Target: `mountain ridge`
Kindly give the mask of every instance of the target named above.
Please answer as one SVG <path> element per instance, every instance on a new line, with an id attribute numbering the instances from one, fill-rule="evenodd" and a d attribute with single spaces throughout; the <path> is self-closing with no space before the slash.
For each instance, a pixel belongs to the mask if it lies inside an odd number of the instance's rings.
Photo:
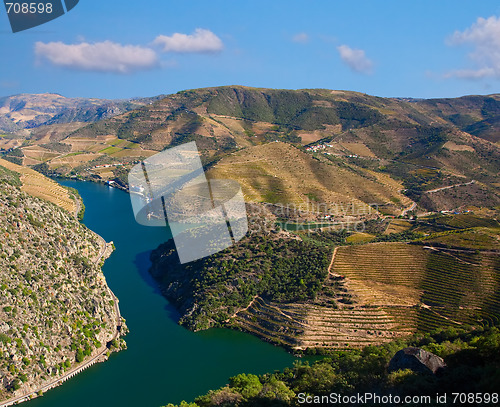
<path id="1" fill-rule="evenodd" d="M 197 143 L 204 165 L 215 174 L 226 173 L 233 153 L 242 155 L 246 163 L 241 162 L 234 168 L 236 173 L 242 173 L 240 166 L 248 166 L 255 151 L 262 150 L 265 160 L 279 162 L 281 158 L 293 156 L 296 147 L 307 154 L 307 167 L 312 168 L 319 161 L 323 167 L 342 172 L 353 182 L 362 176 L 361 189 L 369 187 L 369 179 L 384 183 L 399 183 L 398 189 L 412 200 L 420 204 L 422 210 L 450 210 L 467 204 L 463 200 L 456 206 L 449 197 L 453 190 L 425 196 L 425 191 L 454 184 L 465 184 L 463 190 L 474 195 L 485 193 L 492 206 L 498 201 L 497 175 L 500 171 L 500 98 L 498 94 L 465 96 L 458 98 L 417 99 L 384 98 L 358 92 L 322 89 L 286 90 L 237 86 L 223 86 L 181 91 L 171 95 L 151 98 L 137 109 L 130 110 L 92 123 L 80 122 L 100 114 L 95 106 L 78 112 L 67 109 L 52 120 L 69 122 L 36 127 L 27 138 L 0 138 L 0 148 L 7 150 L 6 159 L 43 169 L 46 173 L 115 182 L 123 188 L 127 188 L 126 171 L 131 165 L 169 147 L 192 141 Z M 294 202 L 283 192 L 269 200 L 272 185 L 299 185 L 303 182 L 292 166 L 274 174 L 276 181 L 268 182 L 269 168 L 261 170 L 262 187 L 253 185 L 254 191 L 243 191 L 255 197 L 256 202 Z M 406 199 L 396 191 L 381 200 L 363 200 L 365 204 L 377 203 L 388 207 L 386 213 L 401 214 L 410 206 L 398 204 Z M 244 186 L 255 182 L 243 174 L 238 179 Z M 314 199 L 317 189 L 306 192 Z M 474 179 L 478 184 L 467 184 Z M 333 191 L 342 194 L 342 190 Z"/>

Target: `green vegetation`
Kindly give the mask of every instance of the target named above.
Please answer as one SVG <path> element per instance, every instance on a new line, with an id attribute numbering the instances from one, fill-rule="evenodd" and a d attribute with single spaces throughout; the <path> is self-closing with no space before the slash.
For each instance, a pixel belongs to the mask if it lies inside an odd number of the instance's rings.
<path id="1" fill-rule="evenodd" d="M 63 143 L 57 142 L 49 142 L 51 143 L 44 144 L 40 144 L 40 146 L 50 150 L 53 151 L 60 153 L 69 153 L 71 150 L 71 145 Z"/>
<path id="2" fill-rule="evenodd" d="M 110 155 L 117 152 L 121 151 L 124 149 L 117 147 L 111 146 L 99 151 L 99 153 L 102 153 Z"/>
<path id="3" fill-rule="evenodd" d="M 69 132 L 56 124 L 53 130 L 58 134 L 57 142 L 39 142 L 48 130 L 34 130 L 34 136 L 23 145 L 40 145 L 51 152 L 24 149 L 28 161 L 44 159 L 57 174 L 99 179 L 112 179 L 108 171 L 90 174 L 84 170 L 98 164 L 129 161 L 138 158 L 136 148 L 145 151 L 144 156 L 191 141 L 196 141 L 205 165 L 212 167 L 222 160 L 227 161 L 230 153 L 246 151 L 236 163 L 255 162 L 256 155 L 274 166 L 256 164 L 250 168 L 243 168 L 240 182 L 246 189 L 253 189 L 251 196 L 255 203 L 267 198 L 272 202 L 302 202 L 301 192 L 313 194 L 322 202 L 338 201 L 339 196 L 328 196 L 327 191 L 351 199 L 355 197 L 366 204 L 378 202 L 387 214 L 399 215 L 405 198 L 386 191 L 396 186 L 385 179 L 375 179 L 372 171 L 381 172 L 404 184 L 405 193 L 422 208 L 432 211 L 449 210 L 468 205 L 494 207 L 500 204 L 497 176 L 500 171 L 500 159 L 497 145 L 500 123 L 495 114 L 499 100 L 497 95 L 435 100 L 404 100 L 374 97 L 362 93 L 321 89 L 295 90 L 260 89 L 238 86 L 228 86 L 185 91 L 165 97 L 152 98 L 150 104 L 138 102 L 134 111 L 128 111 L 135 102 L 116 102 L 126 113 L 113 116 L 95 100 L 83 102 L 89 109 L 85 114 L 81 107 L 61 112 L 51 119 L 56 123 L 75 120 L 90 121 L 101 120 Z M 295 170 L 283 165 L 287 160 L 297 158 L 294 147 L 315 142 L 331 144 L 330 151 L 307 152 L 309 162 L 296 161 L 306 167 Z M 479 184 L 430 194 L 426 191 L 475 179 Z M 21 164 L 23 150 L 5 144 L 6 158 Z M 350 154 L 343 143 L 357 143 L 367 155 Z M 275 141 L 286 143 L 286 147 L 275 145 L 263 150 L 256 147 Z M 71 143 L 73 152 L 63 158 Z M 470 131 L 475 137 L 463 135 L 463 131 Z M 375 193 L 374 180 L 382 194 Z M 304 190 L 302 183 L 311 186 L 311 190 Z M 94 139 L 101 147 L 91 146 Z M 94 163 L 95 154 L 102 154 Z M 83 153 L 88 156 L 71 157 Z M 96 140 L 96 136 L 106 137 Z"/>
<path id="4" fill-rule="evenodd" d="M 267 89 L 260 92 L 254 89 L 225 87 L 219 88 L 208 104 L 208 113 L 237 117 L 245 120 L 268 122 L 294 129 L 313 130 L 324 129 L 324 124 L 337 124 L 341 123 L 344 129 L 372 125 L 383 118 L 378 111 L 364 105 L 341 101 L 336 101 L 334 97 L 314 95 L 306 91 L 274 90 Z M 330 102 L 331 106 L 327 107 L 315 106 L 314 100 Z"/>
<path id="5" fill-rule="evenodd" d="M 43 163 L 37 164 L 31 167 L 34 170 L 46 176 L 51 176 L 52 174 L 51 169 L 50 171 L 49 165 L 45 162 Z"/>
<path id="6" fill-rule="evenodd" d="M 101 249 L 100 240 L 68 212 L 49 202 L 36 198 L 20 190 L 19 174 L 0 166 L 0 233 L 2 237 L 0 261 L 0 324 L 2 328 L 0 335 L 0 369 L 2 376 L 0 387 L 0 401 L 9 398 L 24 382 L 33 388 L 61 375 L 76 362 L 83 362 L 92 351 L 99 348 L 115 333 L 115 322 L 113 298 L 102 284 L 102 275 L 99 266 L 94 261 Z"/>
<path id="7" fill-rule="evenodd" d="M 387 395 L 403 397 L 408 396 L 430 396 L 433 401 L 437 393 L 441 394 L 448 393 L 447 403 L 442 405 L 454 405 L 450 394 L 454 392 L 473 393 L 496 393 L 498 398 L 498 384 L 500 380 L 500 330 L 494 327 L 481 330 L 453 329 L 451 328 L 388 343 L 381 346 L 371 346 L 358 350 L 330 352 L 327 356 L 311 365 L 307 363 L 296 363 L 293 368 L 288 368 L 281 372 L 270 373 L 258 376 L 250 374 L 241 374 L 229 379 L 229 384 L 220 389 L 212 391 L 195 399 L 193 403 L 182 402 L 178 407 L 253 406 L 299 406 L 298 396 L 328 396 L 332 393 L 348 396 L 370 392 L 380 396 Z M 418 373 L 408 369 L 388 373 L 387 364 L 397 351 L 408 346 L 420 347 L 443 358 L 448 366 L 438 375 Z M 166 407 L 175 407 L 172 403 Z M 373 403 L 366 405 L 379 405 Z"/>
<path id="8" fill-rule="evenodd" d="M 74 201 L 78 203 L 77 205 L 79 206 L 79 210 L 77 214 L 77 220 L 82 221 L 84 217 L 85 211 L 85 206 L 81 197 L 77 189 L 70 187 L 68 187 L 64 186 L 64 188 L 68 190 L 70 192 L 70 196 Z"/>
<path id="9" fill-rule="evenodd" d="M 18 165 L 22 165 L 24 154 L 21 148 L 15 148 L 3 154 L 2 153 L 2 158 L 13 163 Z"/>
<path id="10" fill-rule="evenodd" d="M 0 166 L 0 183 L 6 183 L 12 186 L 20 187 L 22 184 L 20 178 L 20 174 L 16 172 L 10 170 L 2 166 Z"/>
<path id="11" fill-rule="evenodd" d="M 500 274 L 498 231 L 498 221 L 471 214 L 460 214 L 397 221 L 401 227 L 393 227 L 393 233 L 386 233 L 388 220 L 374 220 L 366 222 L 366 233 L 333 230 L 273 231 L 267 235 L 251 234 L 236 245 L 208 258 L 182 266 L 176 264 L 175 250 L 172 242 L 159 247 L 152 255 L 152 272 L 164 288 L 164 293 L 181 311 L 180 323 L 194 330 L 226 325 L 252 333 L 266 340 L 294 350 L 306 349 L 353 348 L 386 342 L 395 336 L 405 336 L 412 332 L 429 332 L 439 327 L 464 325 L 489 326 L 500 322 L 500 291 L 496 283 Z M 330 274 L 326 272 L 335 247 L 335 255 Z"/>
<path id="12" fill-rule="evenodd" d="M 180 323 L 194 330 L 205 329 L 214 325 L 221 325 L 237 310 L 244 307 L 257 295 L 268 300 L 283 303 L 313 299 L 322 286 L 329 260 L 329 249 L 314 242 L 304 242 L 294 239 L 273 238 L 265 236 L 256 236 L 252 238 L 243 238 L 237 245 L 204 259 L 183 265 L 179 265 L 174 247 L 171 241 L 161 246 L 152 256 L 153 263 L 159 253 L 167 253 L 161 259 L 161 264 L 156 265 L 162 285 L 168 288 L 176 278 L 180 285 L 175 292 L 166 293 L 178 306 L 187 299 L 182 293 L 189 291 L 191 305 L 196 304 L 192 311 L 181 318 Z"/>

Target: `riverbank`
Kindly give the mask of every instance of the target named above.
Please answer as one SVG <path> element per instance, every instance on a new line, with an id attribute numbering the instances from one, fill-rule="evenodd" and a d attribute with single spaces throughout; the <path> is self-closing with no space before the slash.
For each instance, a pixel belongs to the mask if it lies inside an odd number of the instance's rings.
<path id="1" fill-rule="evenodd" d="M 116 352 L 122 349 L 126 349 L 124 342 L 118 347 L 113 346 L 114 342 L 119 340 L 120 336 L 126 334 L 128 330 L 124 320 L 121 316 L 118 299 L 107 284 L 104 275 L 102 275 L 102 281 L 109 294 L 113 299 L 114 304 L 115 322 L 115 329 L 113 334 L 102 347 L 98 349 L 76 366 L 70 369 L 63 374 L 35 388 L 28 391 L 21 389 L 16 392 L 23 394 L 18 394 L 11 398 L 0 402 L 0 407 L 5 407 L 31 400 L 40 396 L 49 390 L 61 385 L 66 381 L 70 379 L 97 363 L 103 362 L 107 361 L 111 352 Z M 113 252 L 113 242 L 108 243 L 97 233 L 93 232 L 98 240 L 100 247 L 99 253 L 92 261 L 97 266 L 104 262 Z"/>

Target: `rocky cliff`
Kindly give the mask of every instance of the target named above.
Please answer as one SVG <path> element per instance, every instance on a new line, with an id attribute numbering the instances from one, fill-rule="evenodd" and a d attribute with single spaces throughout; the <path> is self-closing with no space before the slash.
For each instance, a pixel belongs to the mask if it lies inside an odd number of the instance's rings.
<path id="1" fill-rule="evenodd" d="M 112 250 L 100 237 L 78 222 L 74 215 L 49 202 L 28 195 L 20 189 L 21 183 L 18 174 L 0 167 L 0 302 L 0 401 L 36 390 L 41 386 L 61 377 L 69 370 L 84 364 L 91 358 L 108 351 L 107 347 L 114 348 L 122 346 L 118 343 L 117 326 L 122 324 L 115 305 L 116 299 L 108 287 L 99 267 Z"/>

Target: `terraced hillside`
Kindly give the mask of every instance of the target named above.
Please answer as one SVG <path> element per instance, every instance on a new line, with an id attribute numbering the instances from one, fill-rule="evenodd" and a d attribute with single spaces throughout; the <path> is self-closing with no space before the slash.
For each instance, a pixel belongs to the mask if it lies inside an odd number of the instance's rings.
<path id="1" fill-rule="evenodd" d="M 467 249 L 449 249 L 399 243 L 376 243 L 364 245 L 340 248 L 332 270 L 346 278 L 356 306 L 368 306 L 381 308 L 394 318 L 401 325 L 409 326 L 415 329 L 425 331 L 448 325 L 456 325 L 498 322 L 500 315 L 500 264 L 498 253 L 486 251 L 478 253 Z"/>
<path id="2" fill-rule="evenodd" d="M 500 323 L 500 224 L 494 219 L 471 214 L 456 215 L 435 215 L 416 220 L 397 220 L 393 232 L 382 225 L 390 222 L 378 220 L 382 227 L 371 227 L 372 233 L 353 233 L 345 230 L 286 232 L 270 229 L 267 236 L 252 235 L 221 253 L 185 267 L 178 265 L 173 244 L 162 246 L 152 254 L 153 274 L 162 285 L 164 293 L 181 311 L 180 323 L 191 329 L 203 329 L 213 326 L 231 326 L 251 333 L 263 339 L 295 350 L 311 348 L 344 349 L 382 343 L 417 332 L 426 333 L 446 327 L 491 326 Z M 316 266 L 326 250 L 330 261 L 322 263 L 323 271 Z M 319 258 L 310 263 L 314 253 Z"/>
<path id="3" fill-rule="evenodd" d="M 74 196 L 71 192 L 52 180 L 44 176 L 38 172 L 27 167 L 21 166 L 2 159 L 0 159 L 0 166 L 7 168 L 20 174 L 20 178 L 22 183 L 21 189 L 31 195 L 49 201 L 75 215 L 79 212 L 81 204 L 78 197 Z"/>
<path id="4" fill-rule="evenodd" d="M 247 148 L 223 158 L 208 172 L 208 176 L 221 179 L 230 178 L 239 181 L 243 188 L 246 200 L 252 202 L 266 202 L 285 205 L 292 204 L 306 211 L 317 212 L 321 210 L 335 215 L 354 216 L 361 216 L 377 212 L 370 204 L 389 207 L 396 211 L 411 205 L 412 201 L 401 193 L 402 185 L 381 174 L 377 174 L 367 170 L 357 170 L 334 162 L 315 160 L 306 152 L 282 142 L 277 142 Z"/>
<path id="5" fill-rule="evenodd" d="M 492 325 L 500 323 L 500 261 L 497 253 L 454 252 L 403 243 L 376 243 L 357 246 L 338 247 L 332 269 L 324 284 L 324 288 L 329 286 L 337 289 L 321 292 L 312 303 L 276 303 L 258 297 L 252 301 L 249 307 L 236 314 L 232 324 L 265 339 L 294 349 L 317 348 L 349 348 L 381 343 L 416 332 L 428 332 L 448 326 Z M 339 286 L 343 296 L 339 297 Z"/>
<path id="6" fill-rule="evenodd" d="M 390 215 L 406 214 L 408 208 L 418 212 L 463 209 L 469 205 L 494 207 L 500 205 L 500 195 L 497 175 L 500 170 L 500 152 L 495 134 L 499 132 L 500 97 L 496 95 L 427 100 L 381 98 L 355 92 L 314 89 L 292 91 L 229 86 L 185 91 L 172 95 L 141 101 L 142 107 L 81 127 L 75 122 L 35 128 L 18 145 L 9 140 L 5 145 L 5 155 L 11 161 L 33 166 L 46 172 L 97 180 L 113 180 L 126 189 L 126 171 L 132 164 L 168 147 L 195 140 L 206 165 L 213 168 L 213 176 L 229 176 L 234 163 L 234 174 L 245 187 L 248 198 L 257 201 L 302 203 L 306 200 L 335 200 L 342 204 L 349 202 L 356 205 L 377 204 L 382 214 Z M 297 163 L 305 171 L 290 171 L 290 159 L 297 156 L 298 149 L 308 156 L 301 155 Z M 327 178 L 314 171 L 329 168 Z M 81 120 L 81 115 L 69 116 L 68 120 Z M 308 187 L 307 196 L 299 189 L 303 186 Z"/>

